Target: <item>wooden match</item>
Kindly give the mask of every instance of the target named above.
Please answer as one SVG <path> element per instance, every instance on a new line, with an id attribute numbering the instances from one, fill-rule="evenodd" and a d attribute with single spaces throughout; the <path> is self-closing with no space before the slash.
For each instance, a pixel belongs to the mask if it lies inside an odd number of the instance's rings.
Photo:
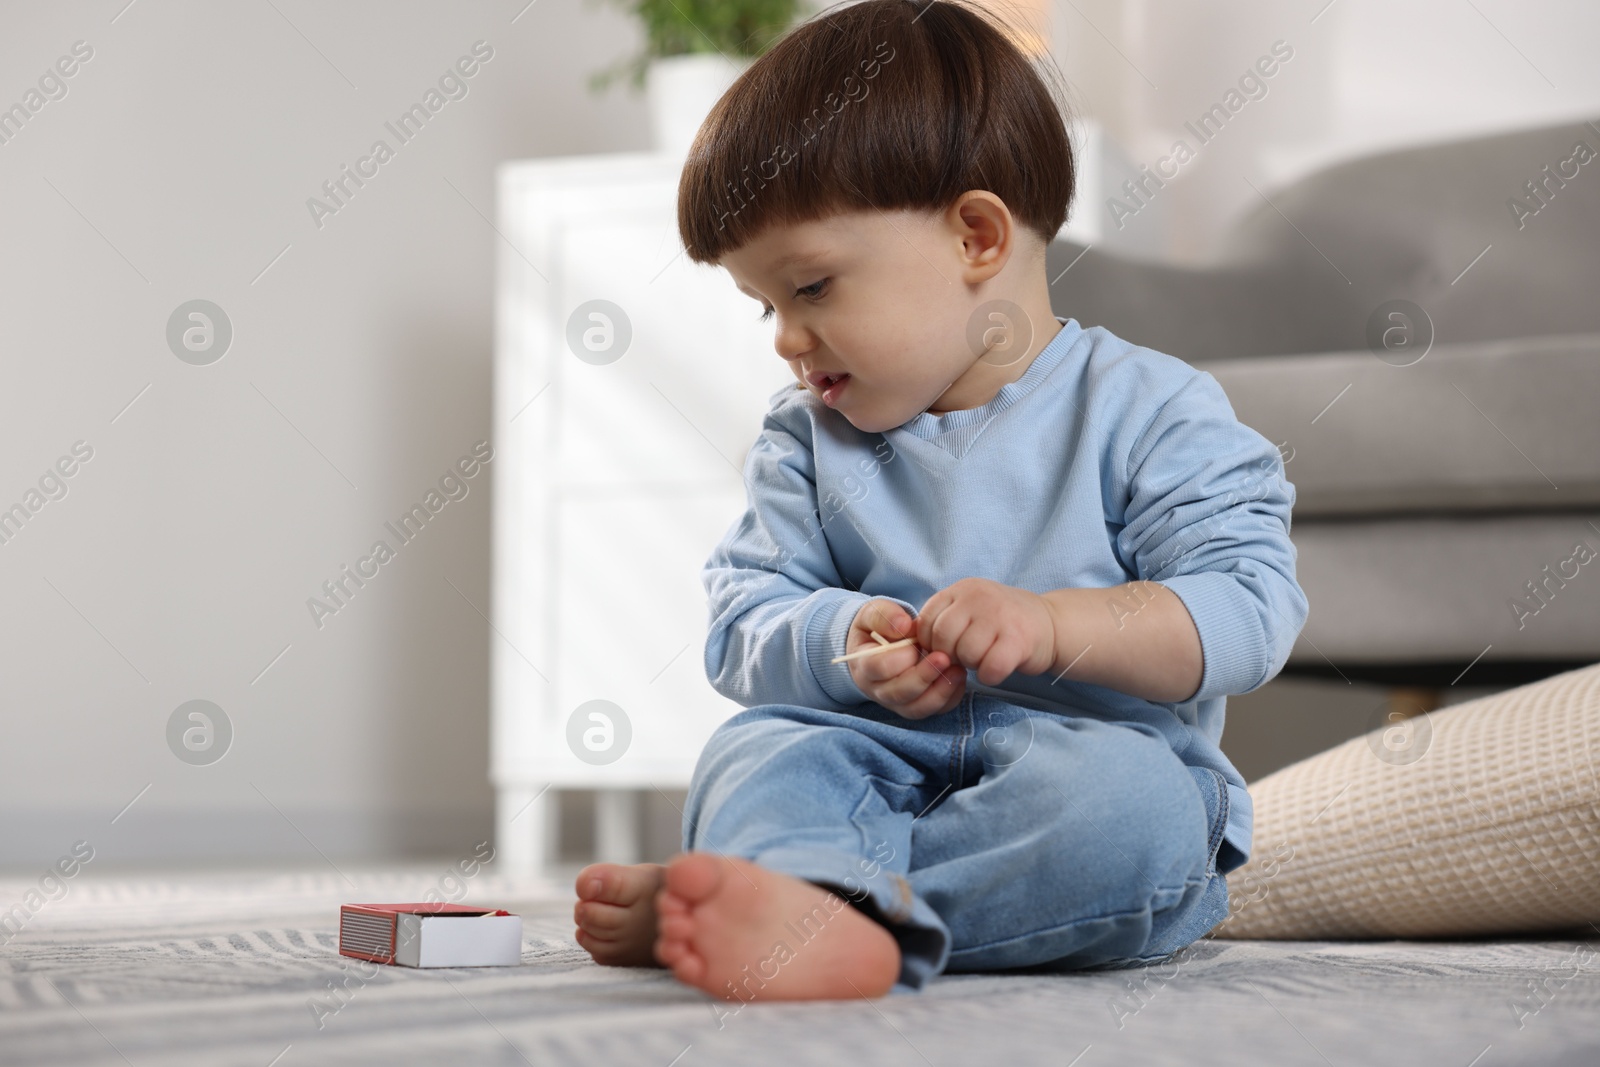
<path id="1" fill-rule="evenodd" d="M 829 663 L 839 663 L 872 656 L 894 649 L 900 648 L 914 643 L 915 638 L 909 637 L 892 642 L 875 631 L 868 631 L 879 644 L 875 646 L 870 646 L 846 655 L 832 658 Z"/>

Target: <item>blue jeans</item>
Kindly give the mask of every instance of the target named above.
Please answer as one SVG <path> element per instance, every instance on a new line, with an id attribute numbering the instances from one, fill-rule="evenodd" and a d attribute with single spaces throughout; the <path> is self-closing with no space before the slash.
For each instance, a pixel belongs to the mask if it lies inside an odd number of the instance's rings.
<path id="1" fill-rule="evenodd" d="M 939 973 L 1023 968 L 1079 970 L 1137 966 L 1165 958 L 1204 935 L 1228 914 L 1227 886 L 1215 863 L 1228 815 L 1226 784 L 1218 772 L 1183 763 L 1149 725 L 1054 714 L 969 691 L 952 711 L 918 722 L 871 702 L 848 714 L 777 703 L 748 708 L 719 725 L 697 762 L 685 810 L 683 847 L 737 857 L 831 889 L 887 928 L 898 941 L 903 965 L 894 993 L 914 992 Z M 797 942 L 808 941 L 825 912 L 788 928 Z"/>

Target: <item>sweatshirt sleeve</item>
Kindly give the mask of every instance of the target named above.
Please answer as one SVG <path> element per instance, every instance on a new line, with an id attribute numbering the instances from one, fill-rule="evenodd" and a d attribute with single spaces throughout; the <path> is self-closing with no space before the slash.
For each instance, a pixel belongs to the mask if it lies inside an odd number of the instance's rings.
<path id="1" fill-rule="evenodd" d="M 1138 438 L 1128 457 L 1129 502 L 1116 548 L 1140 579 L 1161 582 L 1178 595 L 1194 621 L 1202 645 L 1203 675 L 1191 701 L 1249 692 L 1265 684 L 1282 668 L 1308 615 L 1308 601 L 1295 576 L 1296 551 L 1289 536 L 1295 489 L 1287 479 L 1278 449 L 1253 429 L 1238 421 L 1223 389 L 1213 376 L 1200 370 L 1161 406 Z"/>
<path id="2" fill-rule="evenodd" d="M 851 678 L 847 664 L 830 664 L 829 659 L 844 654 L 849 627 L 860 607 L 872 599 L 894 600 L 915 616 L 916 607 L 896 597 L 873 597 L 847 587 L 836 566 L 820 521 L 810 426 L 785 427 L 784 422 L 803 422 L 803 410 L 781 404 L 765 417 L 763 430 L 747 456 L 744 472 L 748 506 L 713 551 L 700 573 L 708 596 L 709 622 L 704 659 L 708 679 L 714 690 L 746 707 L 775 702 L 842 712 L 869 700 Z"/>

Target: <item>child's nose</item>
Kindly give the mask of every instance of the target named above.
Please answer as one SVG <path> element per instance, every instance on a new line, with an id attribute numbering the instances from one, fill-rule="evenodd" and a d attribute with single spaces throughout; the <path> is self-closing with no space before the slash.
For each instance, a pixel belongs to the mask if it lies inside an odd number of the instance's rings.
<path id="1" fill-rule="evenodd" d="M 802 357 L 814 349 L 816 340 L 809 330 L 798 322 L 793 316 L 786 316 L 779 313 L 774 342 L 777 353 L 786 360 L 793 361 Z"/>

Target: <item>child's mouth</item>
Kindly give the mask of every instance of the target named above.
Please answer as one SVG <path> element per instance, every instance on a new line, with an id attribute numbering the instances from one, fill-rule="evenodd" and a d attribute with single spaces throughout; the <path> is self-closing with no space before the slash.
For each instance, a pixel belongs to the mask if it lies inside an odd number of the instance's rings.
<path id="1" fill-rule="evenodd" d="M 830 407 L 834 405 L 850 380 L 850 374 L 835 376 L 827 376 L 822 381 L 822 398 Z"/>

